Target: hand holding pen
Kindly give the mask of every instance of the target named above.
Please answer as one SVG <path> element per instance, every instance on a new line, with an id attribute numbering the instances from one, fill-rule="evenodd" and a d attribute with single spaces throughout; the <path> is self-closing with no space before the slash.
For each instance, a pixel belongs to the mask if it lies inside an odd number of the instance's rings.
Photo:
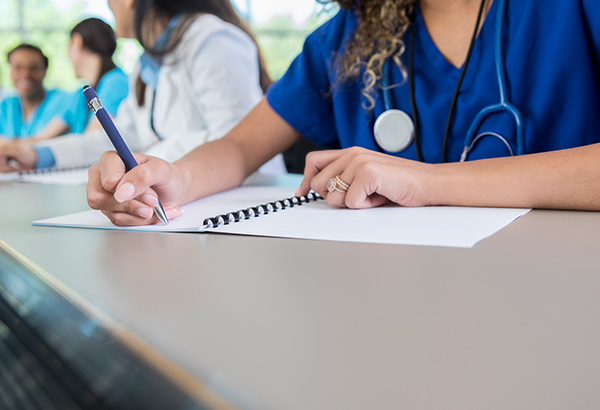
<path id="1" fill-rule="evenodd" d="M 106 151 L 101 157 L 99 162 L 90 168 L 88 174 L 87 196 L 89 207 L 99 210 L 114 224 L 118 226 L 136 226 L 157 223 L 157 218 L 153 209 L 158 202 L 159 196 L 169 221 L 183 215 L 183 210 L 174 205 L 183 203 L 182 197 L 189 188 L 183 183 L 184 179 L 181 171 L 176 165 L 157 158 L 141 154 L 133 154 L 139 165 L 127 173 L 123 162 L 116 151 Z"/>
<path id="2" fill-rule="evenodd" d="M 103 107 L 95 91 L 89 86 L 85 86 L 83 90 L 87 103 L 96 116 L 102 127 L 111 141 L 117 152 L 124 164 L 127 172 L 139 165 L 125 143 L 109 115 Z M 149 198 L 145 202 L 153 202 L 154 211 L 159 220 L 166 225 L 168 224 L 168 219 L 159 199 Z M 128 186 L 121 186 L 121 191 L 128 191 Z M 120 196 L 128 196 L 126 192 L 122 192 Z M 118 196 L 119 191 L 116 191 L 114 197 Z M 134 191 L 129 194 L 133 195 Z"/>

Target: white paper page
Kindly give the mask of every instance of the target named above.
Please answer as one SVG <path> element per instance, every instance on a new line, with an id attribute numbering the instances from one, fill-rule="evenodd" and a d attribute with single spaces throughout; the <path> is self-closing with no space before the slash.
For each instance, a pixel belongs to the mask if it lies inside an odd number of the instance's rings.
<path id="1" fill-rule="evenodd" d="M 364 210 L 337 209 L 329 207 L 325 201 L 321 200 L 241 221 L 209 229 L 214 232 L 249 235 L 307 239 L 375 243 L 456 247 L 472 247 L 526 213 L 529 209 L 449 207 L 432 207 L 406 208 L 393 205 Z M 151 226 L 120 228 L 114 226 L 99 211 L 91 211 L 33 222 L 40 225 L 175 232 L 180 231 L 198 231 L 205 218 L 293 196 L 293 189 L 276 187 L 242 187 L 206 198 L 185 206 L 185 215 L 172 221 L 168 226 L 156 225 Z"/>
<path id="2" fill-rule="evenodd" d="M 373 209 L 359 210 L 339 209 L 331 208 L 323 200 L 309 205 L 304 205 L 289 211 L 280 212 L 264 217 L 255 218 L 248 224 L 232 224 L 214 229 L 214 231 L 252 235 L 357 242 L 473 248 L 479 242 L 490 236 L 529 211 L 528 209 L 452 207 L 430 207 L 408 208 L 396 206 L 386 206 Z"/>
<path id="3" fill-rule="evenodd" d="M 22 172 L 0 173 L 0 181 L 14 181 L 47 184 L 78 185 L 86 184 L 88 180 L 87 169 L 79 168 L 80 169 L 66 170 L 59 170 L 30 172 L 20 173 Z"/>

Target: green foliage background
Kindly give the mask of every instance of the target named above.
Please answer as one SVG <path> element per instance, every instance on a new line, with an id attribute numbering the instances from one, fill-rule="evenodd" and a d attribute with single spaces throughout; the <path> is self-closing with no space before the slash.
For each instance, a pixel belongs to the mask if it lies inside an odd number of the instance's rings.
<path id="1" fill-rule="evenodd" d="M 47 88 L 59 88 L 67 90 L 74 90 L 81 86 L 81 81 L 76 78 L 67 54 L 70 30 L 77 22 L 89 16 L 83 14 L 83 5 L 73 0 L 69 6 L 62 5 L 59 10 L 54 1 L 44 0 L 25 0 L 23 9 L 19 9 L 21 1 L 15 0 L 0 0 L 0 86 L 6 91 L 13 90 L 9 75 L 9 66 L 6 60 L 6 53 L 21 42 L 26 42 L 38 45 L 51 60 L 45 84 Z M 329 9 L 311 17 L 307 23 L 301 27 L 296 27 L 290 17 L 277 17 L 267 24 L 253 27 L 270 73 L 274 79 L 279 78 L 285 71 L 295 56 L 300 52 L 306 35 L 332 15 L 335 10 Z M 119 39 L 115 62 L 127 72 L 131 72 L 142 50 L 136 40 Z M 23 16 L 23 27 L 19 27 L 21 12 Z"/>
<path id="2" fill-rule="evenodd" d="M 295 28 L 290 17 L 278 17 L 272 20 L 267 24 L 258 27 L 254 27 L 258 42 L 268 66 L 269 72 L 274 79 L 281 77 L 285 72 L 289 65 L 301 50 L 304 41 L 307 35 L 329 18 L 331 17 L 332 11 L 324 11 L 312 16 L 304 26 Z"/>

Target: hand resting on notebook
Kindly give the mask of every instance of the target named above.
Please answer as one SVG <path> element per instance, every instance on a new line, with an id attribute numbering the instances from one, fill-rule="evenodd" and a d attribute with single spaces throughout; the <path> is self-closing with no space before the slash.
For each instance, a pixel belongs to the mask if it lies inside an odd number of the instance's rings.
<path id="1" fill-rule="evenodd" d="M 315 151 L 307 155 L 303 182 L 297 191 L 296 195 L 306 195 L 311 189 L 323 196 L 331 206 L 339 207 L 358 208 L 377 207 L 389 201 L 405 206 L 418 206 L 431 205 L 431 199 L 424 193 L 425 187 L 426 175 L 431 167 L 426 164 L 393 157 L 361 148 L 355 147 L 343 150 Z M 336 190 L 329 191 L 327 187 L 330 180 L 338 175 L 349 186 L 346 193 Z"/>

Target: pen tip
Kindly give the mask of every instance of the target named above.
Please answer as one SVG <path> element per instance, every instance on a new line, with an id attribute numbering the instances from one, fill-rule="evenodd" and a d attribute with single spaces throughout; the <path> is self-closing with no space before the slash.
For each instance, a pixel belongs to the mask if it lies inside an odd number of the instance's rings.
<path id="1" fill-rule="evenodd" d="M 168 225 L 169 223 L 168 219 L 164 210 L 161 204 L 159 202 L 159 205 L 158 205 L 154 208 L 156 215 L 163 224 L 164 225 Z"/>

